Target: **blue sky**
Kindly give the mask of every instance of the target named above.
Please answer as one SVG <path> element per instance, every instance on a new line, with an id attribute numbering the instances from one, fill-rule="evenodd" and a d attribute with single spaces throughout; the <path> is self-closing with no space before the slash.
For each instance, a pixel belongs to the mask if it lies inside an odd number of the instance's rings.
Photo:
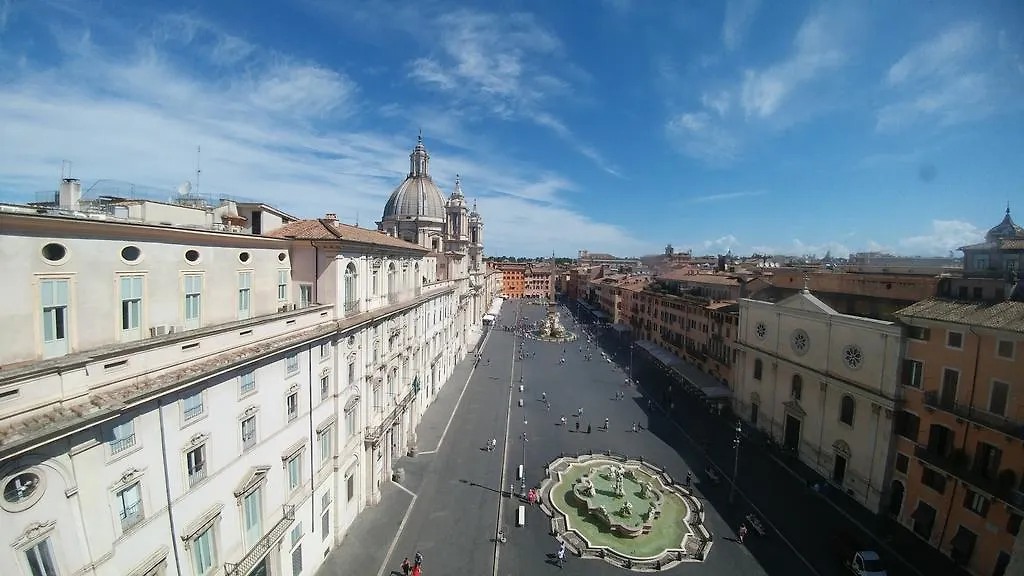
<path id="1" fill-rule="evenodd" d="M 907 254 L 941 254 L 975 240 L 1000 219 L 1008 201 L 1024 215 L 1024 4 L 1013 0 L 876 2 L 587 0 L 474 2 L 308 0 L 191 2 L 60 0 L 0 0 L 0 200 L 28 200 L 34 192 L 54 188 L 63 159 L 86 185 L 107 178 L 168 191 L 194 178 L 196 146 L 202 146 L 201 193 L 257 198 L 308 218 L 335 211 L 345 221 L 373 227 L 391 190 L 403 180 L 419 128 L 431 152 L 434 179 L 448 192 L 459 172 L 467 195 L 479 199 L 490 255 L 574 255 L 579 248 L 624 255 L 659 252 L 666 243 L 703 252 L 844 253 L 877 248 Z"/>

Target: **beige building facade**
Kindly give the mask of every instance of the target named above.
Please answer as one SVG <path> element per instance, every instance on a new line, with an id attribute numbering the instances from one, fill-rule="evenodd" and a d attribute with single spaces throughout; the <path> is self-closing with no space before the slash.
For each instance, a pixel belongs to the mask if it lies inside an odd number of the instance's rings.
<path id="1" fill-rule="evenodd" d="M 736 370 L 734 409 L 738 415 L 786 449 L 794 452 L 803 462 L 870 509 L 879 511 L 888 482 L 892 423 L 902 339 L 898 325 L 888 322 L 839 314 L 806 290 L 777 303 L 741 299 L 737 347 L 740 352 Z"/>

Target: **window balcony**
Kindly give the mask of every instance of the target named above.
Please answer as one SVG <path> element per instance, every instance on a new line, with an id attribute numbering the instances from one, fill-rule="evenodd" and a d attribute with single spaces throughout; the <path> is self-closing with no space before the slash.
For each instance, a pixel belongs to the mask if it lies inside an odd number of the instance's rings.
<path id="1" fill-rule="evenodd" d="M 111 454 L 117 454 L 135 446 L 136 442 L 136 434 L 131 434 L 131 435 L 121 439 L 110 442 L 110 446 Z"/>
<path id="2" fill-rule="evenodd" d="M 247 450 L 253 448 L 256 444 L 256 433 L 245 435 L 242 438 L 243 450 Z"/>
<path id="3" fill-rule="evenodd" d="M 203 414 L 204 408 L 204 404 L 199 404 L 190 408 L 189 408 L 184 411 L 184 420 L 187 422 Z"/>
<path id="4" fill-rule="evenodd" d="M 944 411 L 971 422 L 1018 439 L 1024 439 L 1024 424 L 1002 416 L 967 405 L 943 399 L 937 390 L 924 392 L 924 403 L 927 407 Z"/>
<path id="5" fill-rule="evenodd" d="M 205 465 L 198 468 L 189 471 L 188 478 L 188 483 L 190 488 L 195 486 L 204 480 L 205 480 L 207 475 Z"/>
<path id="6" fill-rule="evenodd" d="M 144 518 L 142 511 L 141 502 L 138 502 L 133 505 L 126 508 L 122 511 L 120 518 L 122 531 L 126 532 L 141 522 Z"/>
<path id="7" fill-rule="evenodd" d="M 345 316 L 357 314 L 360 312 L 360 302 L 357 300 L 353 300 L 344 302 L 343 309 Z"/>
<path id="8" fill-rule="evenodd" d="M 391 305 L 396 304 L 400 301 L 400 296 L 398 292 L 389 292 L 387 296 L 387 302 Z"/>
<path id="9" fill-rule="evenodd" d="M 1017 480 L 1016 475 L 1012 470 L 1006 469 L 1000 470 L 995 474 L 971 466 L 969 457 L 961 450 L 953 450 L 947 455 L 920 445 L 915 448 L 915 456 L 929 465 L 955 477 L 985 493 L 1008 502 L 1012 497 Z"/>

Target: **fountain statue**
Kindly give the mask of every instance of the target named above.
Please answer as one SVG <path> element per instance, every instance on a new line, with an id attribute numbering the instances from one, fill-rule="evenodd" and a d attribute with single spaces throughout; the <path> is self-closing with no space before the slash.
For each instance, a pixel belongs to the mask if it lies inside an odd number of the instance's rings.
<path id="1" fill-rule="evenodd" d="M 536 339 L 554 341 L 570 341 L 576 338 L 575 334 L 567 330 L 561 323 L 557 309 L 557 305 L 553 302 L 548 306 L 548 310 L 545 318 L 537 322 L 533 335 Z"/>
<path id="2" fill-rule="evenodd" d="M 623 497 L 625 494 L 623 476 L 620 474 L 616 474 L 615 477 L 614 492 L 617 497 Z"/>
<path id="3" fill-rule="evenodd" d="M 622 515 L 627 517 L 631 516 L 633 511 L 633 507 L 632 503 L 628 500 L 626 500 L 621 507 L 620 512 Z"/>
<path id="4" fill-rule="evenodd" d="M 640 494 L 641 498 L 647 499 L 650 495 L 651 491 L 651 487 L 649 482 L 642 482 L 641 487 Z"/>

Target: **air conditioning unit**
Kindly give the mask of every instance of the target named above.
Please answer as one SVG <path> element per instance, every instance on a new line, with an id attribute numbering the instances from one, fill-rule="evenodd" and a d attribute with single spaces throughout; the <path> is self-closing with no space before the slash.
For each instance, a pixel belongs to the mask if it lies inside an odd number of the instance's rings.
<path id="1" fill-rule="evenodd" d="M 185 331 L 185 325 L 168 325 L 167 328 L 167 334 L 181 333 Z"/>
<path id="2" fill-rule="evenodd" d="M 283 304 L 285 305 L 280 305 L 278 308 L 278 312 L 284 312 L 290 310 L 289 306 L 292 306 L 289 304 Z"/>
<path id="3" fill-rule="evenodd" d="M 150 326 L 150 331 L 151 337 L 162 336 L 167 334 L 171 332 L 173 328 L 168 325 L 156 325 L 151 327 Z"/>

